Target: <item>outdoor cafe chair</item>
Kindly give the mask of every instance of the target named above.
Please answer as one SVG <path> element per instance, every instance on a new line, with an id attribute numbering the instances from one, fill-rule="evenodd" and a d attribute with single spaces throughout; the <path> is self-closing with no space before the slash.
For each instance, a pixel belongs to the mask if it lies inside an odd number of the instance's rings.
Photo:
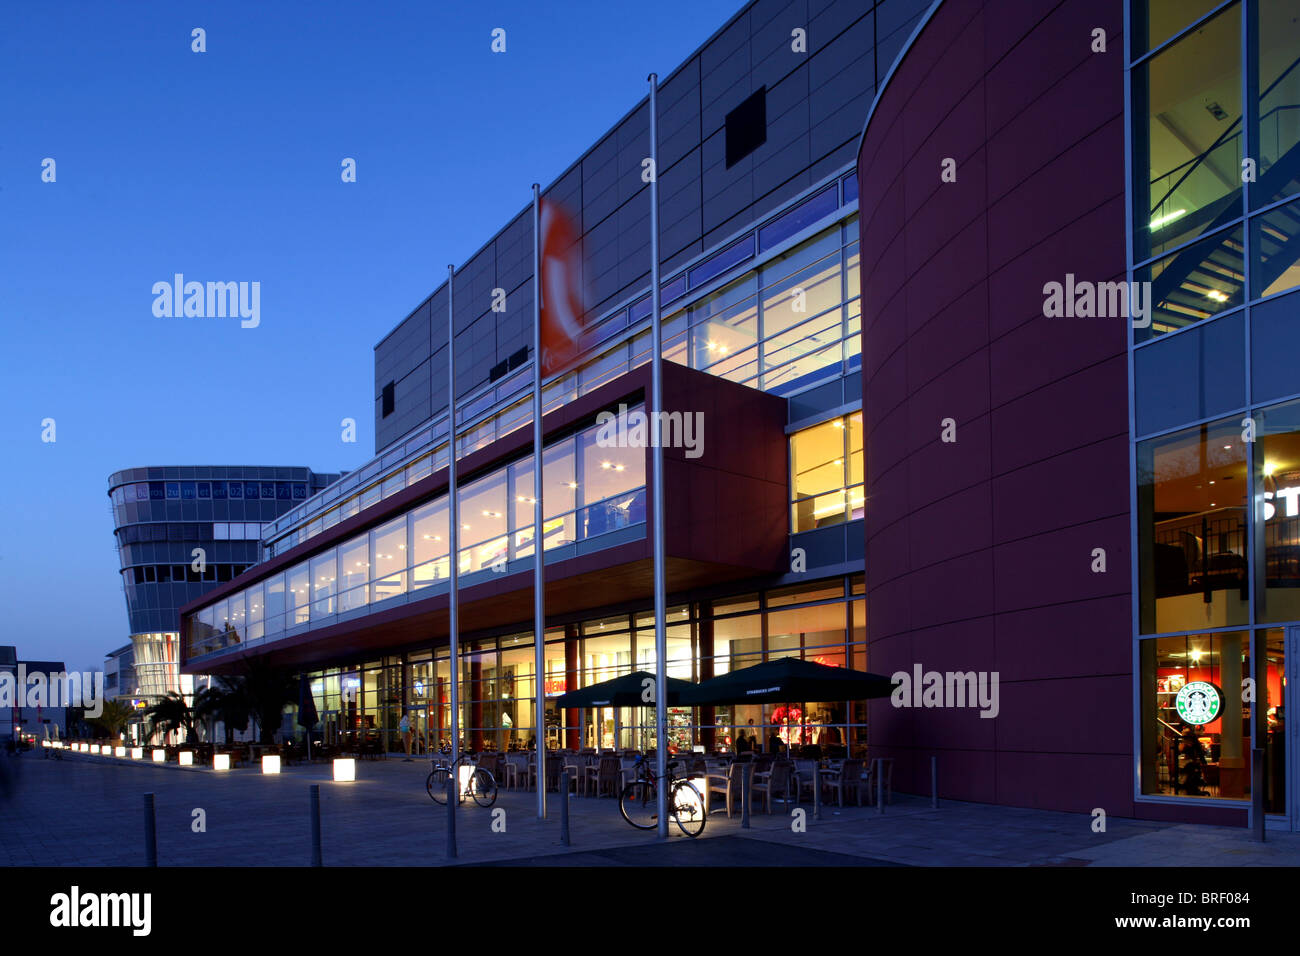
<path id="1" fill-rule="evenodd" d="M 563 761 L 563 771 L 572 771 L 573 789 L 575 794 L 587 795 L 588 787 L 588 780 L 590 768 L 590 762 L 588 756 L 581 754 L 574 754 L 565 757 Z"/>
<path id="2" fill-rule="evenodd" d="M 862 806 L 863 775 L 863 760 L 845 760 L 838 771 L 833 770 L 823 773 L 823 787 L 836 795 L 837 805 L 841 807 L 845 806 L 845 797 L 847 793 L 852 793 L 858 806 Z"/>
<path id="3" fill-rule="evenodd" d="M 774 761 L 769 772 L 755 772 L 756 781 L 751 788 L 751 793 L 762 793 L 767 814 L 772 814 L 772 805 L 777 794 L 788 800 L 792 797 L 797 805 L 799 787 L 797 775 L 793 764 L 788 760 L 781 758 Z"/>
<path id="4" fill-rule="evenodd" d="M 731 817 L 734 809 L 738 809 L 742 794 L 743 777 L 748 774 L 752 783 L 753 774 L 755 765 L 751 762 L 734 762 L 721 774 L 710 773 L 706 779 L 707 784 L 706 803 L 711 802 L 712 794 L 719 793 L 724 794 L 727 817 Z"/>
<path id="5" fill-rule="evenodd" d="M 619 765 L 619 758 L 612 756 L 602 756 L 595 764 L 587 768 L 590 783 L 594 786 L 594 795 L 598 797 L 604 793 L 614 797 L 619 797 L 621 775 L 621 769 Z"/>

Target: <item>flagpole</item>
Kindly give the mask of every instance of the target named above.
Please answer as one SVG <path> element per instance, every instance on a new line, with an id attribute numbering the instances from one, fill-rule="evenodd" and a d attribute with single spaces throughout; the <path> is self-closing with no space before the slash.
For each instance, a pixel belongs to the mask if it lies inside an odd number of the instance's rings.
<path id="1" fill-rule="evenodd" d="M 657 173 L 657 73 L 649 74 L 649 121 L 651 172 L 649 186 L 651 241 L 651 399 L 650 418 L 651 424 L 653 573 L 656 664 L 656 775 L 661 782 L 657 789 L 658 835 L 662 840 L 668 838 L 667 801 L 667 755 L 666 594 L 664 540 L 663 452 L 659 438 L 662 406 L 662 351 Z"/>
<path id="2" fill-rule="evenodd" d="M 533 328 L 534 385 L 533 394 L 534 494 L 534 598 L 536 737 L 537 753 L 537 817 L 544 820 L 547 814 L 546 785 L 545 707 L 545 641 L 543 533 L 543 431 L 542 427 L 540 306 L 541 300 L 540 259 L 539 185 L 534 182 L 532 215 L 534 238 L 533 269 L 534 279 Z"/>
<path id="3" fill-rule="evenodd" d="M 457 790 L 459 786 L 457 763 L 460 755 L 459 728 L 459 708 L 458 559 L 459 520 L 457 492 L 457 470 L 455 405 L 456 381 L 454 358 L 454 322 L 453 299 L 454 265 L 449 264 L 447 288 L 448 314 L 448 460 L 449 627 L 450 706 L 452 775 L 457 779 Z"/>

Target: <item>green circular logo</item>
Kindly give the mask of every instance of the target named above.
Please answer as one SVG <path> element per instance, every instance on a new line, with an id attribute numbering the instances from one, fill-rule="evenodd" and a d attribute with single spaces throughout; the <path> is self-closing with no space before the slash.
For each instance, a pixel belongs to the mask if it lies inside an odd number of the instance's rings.
<path id="1" fill-rule="evenodd" d="M 1214 721 L 1218 716 L 1223 698 L 1220 691 L 1214 684 L 1202 681 L 1194 681 L 1186 684 L 1177 692 L 1175 706 L 1180 718 L 1188 724 L 1201 725 Z"/>

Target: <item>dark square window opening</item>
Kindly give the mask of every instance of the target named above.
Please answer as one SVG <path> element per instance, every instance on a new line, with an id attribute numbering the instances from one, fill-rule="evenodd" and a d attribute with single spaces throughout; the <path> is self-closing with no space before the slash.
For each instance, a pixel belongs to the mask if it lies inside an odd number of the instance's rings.
<path id="1" fill-rule="evenodd" d="M 394 411 L 395 403 L 395 382 L 390 382 L 382 389 L 382 417 L 387 417 Z"/>
<path id="2" fill-rule="evenodd" d="M 766 86 L 759 89 L 725 116 L 725 140 L 726 168 L 731 167 L 766 142 Z"/>

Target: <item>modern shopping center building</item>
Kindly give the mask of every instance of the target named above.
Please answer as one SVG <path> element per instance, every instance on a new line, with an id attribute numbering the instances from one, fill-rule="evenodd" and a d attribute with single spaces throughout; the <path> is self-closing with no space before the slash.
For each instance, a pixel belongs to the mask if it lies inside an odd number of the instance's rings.
<path id="1" fill-rule="evenodd" d="M 721 745 L 751 722 L 788 738 L 896 760 L 895 787 L 924 792 L 935 755 L 944 797 L 1152 818 L 1243 823 L 1251 800 L 1250 752 L 1265 751 L 1264 803 L 1277 822 L 1299 826 L 1296 739 L 1285 720 L 1300 648 L 1300 378 L 1292 374 L 1300 280 L 1300 3 L 1295 0 L 939 0 L 751 2 L 661 83 L 657 106 L 665 410 L 704 414 L 700 447 L 664 449 L 668 673 L 695 681 L 784 654 L 881 673 L 997 675 L 996 713 L 937 695 L 892 699 L 670 710 L 671 745 Z M 531 401 L 533 296 L 531 208 L 506 225 L 454 274 L 455 427 L 448 420 L 446 283 L 375 347 L 376 458 L 266 527 L 261 562 L 181 610 L 185 671 L 223 673 L 252 656 L 308 674 L 327 737 L 362 732 L 393 738 L 404 713 L 424 739 L 450 728 L 448 680 L 460 680 L 460 724 L 469 747 L 517 747 L 534 737 L 534 700 L 655 664 L 647 449 L 598 441 L 598 414 L 645 405 L 649 386 L 650 248 L 648 101 L 643 100 L 542 193 L 574 214 L 587 312 L 580 364 L 544 384 L 545 673 L 534 673 Z M 640 708 L 560 711 L 550 706 L 543 734 L 556 746 L 640 746 L 651 731 Z M 455 432 L 459 488 L 461 661 L 448 661 L 448 436 Z"/>

